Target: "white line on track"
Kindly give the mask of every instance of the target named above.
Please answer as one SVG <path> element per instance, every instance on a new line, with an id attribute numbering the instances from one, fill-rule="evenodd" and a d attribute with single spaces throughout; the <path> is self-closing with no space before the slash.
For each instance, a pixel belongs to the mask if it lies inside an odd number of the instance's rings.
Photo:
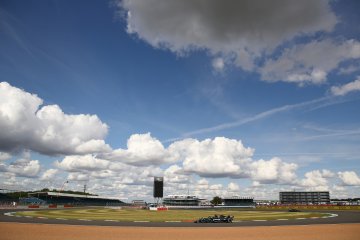
<path id="1" fill-rule="evenodd" d="M 320 217 L 311 217 L 311 219 L 318 219 Z"/>
<path id="2" fill-rule="evenodd" d="M 105 220 L 103 221 L 112 222 L 118 222 L 118 220 Z"/>
<path id="3" fill-rule="evenodd" d="M 85 221 L 91 221 L 93 220 L 87 219 L 78 219 L 76 220 Z"/>
<path id="4" fill-rule="evenodd" d="M 177 223 L 182 221 L 166 221 L 164 222 L 173 223 Z"/>
<path id="5" fill-rule="evenodd" d="M 68 219 L 62 218 L 55 218 L 58 220 L 66 220 Z"/>
<path id="6" fill-rule="evenodd" d="M 266 221 L 268 220 L 251 220 L 254 221 L 259 222 L 262 221 L 260 222 Z"/>
<path id="7" fill-rule="evenodd" d="M 298 220 L 303 220 L 307 218 L 305 218 L 295 218 Z"/>
<path id="8" fill-rule="evenodd" d="M 290 220 L 288 219 L 277 219 L 275 220 L 281 221 Z"/>
<path id="9" fill-rule="evenodd" d="M 38 217 L 36 218 L 43 219 L 49 219 L 46 217 Z"/>
<path id="10" fill-rule="evenodd" d="M 144 222 L 150 222 L 148 221 L 132 221 L 135 222 L 139 223 Z"/>

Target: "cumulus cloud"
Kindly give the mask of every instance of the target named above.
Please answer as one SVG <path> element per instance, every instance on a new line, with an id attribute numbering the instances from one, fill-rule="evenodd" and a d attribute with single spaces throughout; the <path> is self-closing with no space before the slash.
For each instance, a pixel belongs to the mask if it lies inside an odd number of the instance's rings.
<path id="1" fill-rule="evenodd" d="M 360 177 L 353 171 L 346 171 L 342 172 L 338 172 L 338 175 L 339 177 L 342 181 L 344 185 L 353 186 L 360 186 Z"/>
<path id="2" fill-rule="evenodd" d="M 288 184 L 293 183 L 296 179 L 296 175 L 297 165 L 292 163 L 285 163 L 279 158 L 274 158 L 270 160 L 259 160 L 257 161 L 252 159 L 254 149 L 245 147 L 242 142 L 234 139 L 230 139 L 223 137 L 217 137 L 213 139 L 206 139 L 202 141 L 194 139 L 186 139 L 175 142 L 169 146 L 170 152 L 175 153 L 182 160 L 182 169 L 177 169 L 184 173 L 195 174 L 201 177 L 205 177 L 218 178 L 222 177 L 237 178 L 250 178 L 262 183 L 273 183 Z"/>
<path id="3" fill-rule="evenodd" d="M 0 127 L 1 131 L 0 140 L 0 150 L 7 152 L 22 149 L 27 149 L 49 155 L 64 154 L 82 154 L 109 151 L 110 147 L 103 140 L 106 135 L 108 130 L 108 126 L 100 121 L 96 115 L 87 115 L 83 114 L 73 115 L 66 114 L 56 105 L 49 105 L 41 106 L 44 102 L 36 95 L 12 86 L 6 82 L 0 82 Z"/>
<path id="4" fill-rule="evenodd" d="M 337 23 L 336 17 L 330 8 L 329 0 L 315 1 L 278 0 L 274 1 L 248 0 L 243 1 L 229 0 L 224 1 L 210 0 L 177 1 L 173 0 L 118 0 L 117 4 L 127 21 L 127 30 L 128 34 L 134 34 L 154 47 L 168 49 L 178 54 L 182 54 L 194 50 L 206 50 L 214 55 L 219 54 L 232 56 L 234 63 L 246 70 L 254 70 L 254 60 L 271 51 L 284 42 L 300 35 L 311 35 L 320 31 L 331 31 Z M 220 65 L 215 64 L 215 68 Z"/>
<path id="5" fill-rule="evenodd" d="M 218 58 L 213 59 L 212 64 L 213 68 L 217 71 L 219 72 L 223 71 L 225 67 L 225 63 L 223 58 L 218 57 Z"/>
<path id="6" fill-rule="evenodd" d="M 181 167 L 177 165 L 173 165 L 169 167 L 164 171 L 164 181 L 168 183 L 177 183 L 175 184 L 183 183 L 187 183 L 189 180 L 189 176 L 184 174 Z"/>
<path id="7" fill-rule="evenodd" d="M 229 139 L 222 137 L 217 137 L 213 139 L 206 139 L 202 141 L 194 139 L 186 139 L 175 142 L 170 146 L 172 152 L 177 152 L 180 158 L 183 162 L 182 165 L 184 172 L 190 173 L 194 173 L 202 177 L 238 177 L 245 176 L 246 173 L 242 167 L 246 162 L 250 161 L 249 159 L 252 155 L 254 150 L 243 146 L 242 142 L 233 139 Z"/>
<path id="8" fill-rule="evenodd" d="M 299 185 L 306 188 L 307 189 L 319 191 L 329 190 L 328 181 L 329 178 L 335 177 L 335 173 L 332 172 L 328 170 L 324 169 L 325 170 L 316 170 L 305 173 L 305 179 L 301 180 Z"/>
<path id="9" fill-rule="evenodd" d="M 97 158 L 96 156 L 88 154 L 89 155 L 82 155 L 66 156 L 63 160 L 59 162 L 60 161 L 54 162 L 57 167 L 70 172 L 75 172 L 81 170 L 97 170 L 106 169 L 109 167 L 110 163 L 109 161 Z"/>
<path id="10" fill-rule="evenodd" d="M 331 89 L 332 94 L 336 96 L 343 96 L 349 93 L 349 92 L 360 91 L 360 76 L 358 76 L 356 80 L 352 82 L 345 84 L 341 86 L 333 86 Z"/>
<path id="11" fill-rule="evenodd" d="M 360 70 L 360 64 L 354 64 L 344 67 L 342 67 L 340 68 L 338 73 L 341 75 L 345 75 L 350 74 L 356 72 Z"/>
<path id="12" fill-rule="evenodd" d="M 45 181 L 49 181 L 53 179 L 54 179 L 55 175 L 60 171 L 57 169 L 49 169 L 45 171 L 42 175 L 40 179 Z"/>
<path id="13" fill-rule="evenodd" d="M 262 160 L 255 161 L 251 163 L 250 168 L 251 174 L 251 178 L 259 183 L 281 183 L 288 184 L 292 183 L 296 180 L 296 176 L 295 172 L 297 168 L 297 164 L 291 163 L 287 163 L 283 162 L 280 158 L 274 158 L 268 161 Z"/>
<path id="14" fill-rule="evenodd" d="M 170 163 L 176 160 L 173 155 L 169 153 L 158 139 L 152 137 L 150 133 L 144 134 L 135 134 L 131 135 L 127 142 L 127 149 L 117 149 L 109 153 L 99 155 L 106 159 L 123 162 L 129 164 L 138 166 L 159 165 L 165 163 Z"/>
<path id="15" fill-rule="evenodd" d="M 90 175 L 86 173 L 71 172 L 73 173 L 69 173 L 67 179 L 70 181 L 89 181 L 90 179 Z"/>
<path id="16" fill-rule="evenodd" d="M 11 158 L 12 157 L 9 153 L 1 152 L 0 153 L 0 162 L 3 161 L 5 161 Z"/>
<path id="17" fill-rule="evenodd" d="M 231 182 L 230 182 L 227 187 L 228 192 L 230 192 L 234 193 L 239 192 L 240 188 L 238 184 Z"/>
<path id="18" fill-rule="evenodd" d="M 217 137 L 213 139 L 206 139 L 201 141 L 190 138 L 173 142 L 166 149 L 157 138 L 152 137 L 150 133 L 144 134 L 133 134 L 128 140 L 127 145 L 127 149 L 118 149 L 113 152 L 99 155 L 67 156 L 61 161 L 54 163 L 57 167 L 69 172 L 99 171 L 110 170 L 118 173 L 127 172 L 123 177 L 123 181 L 128 184 L 136 184 L 150 181 L 146 178 L 150 176 L 164 176 L 166 180 L 169 184 L 187 184 L 193 174 L 201 177 L 220 178 L 224 177 L 237 179 L 238 178 L 250 178 L 261 183 L 287 184 L 293 182 L 296 177 L 295 172 L 297 168 L 296 164 L 287 163 L 278 158 L 257 161 L 252 159 L 254 149 L 244 146 L 240 140 L 231 139 L 223 137 Z M 157 170 L 159 166 L 175 162 L 179 162 L 169 166 L 163 170 Z M 91 175 L 96 178 L 100 178 L 100 175 Z M 109 171 L 105 173 L 114 176 Z"/>
<path id="19" fill-rule="evenodd" d="M 353 40 L 341 41 L 336 42 L 329 39 L 325 39 L 303 44 L 294 45 L 294 46 L 283 50 L 280 56 L 275 59 L 267 59 L 262 67 L 258 68 L 263 80 L 272 82 L 281 81 L 297 83 L 301 85 L 309 83 L 319 84 L 325 82 L 328 74 L 332 71 L 338 68 L 339 64 L 348 60 L 360 58 L 360 42 Z"/>
<path id="20" fill-rule="evenodd" d="M 7 166 L 6 170 L 8 171 L 6 172 L 14 173 L 16 176 L 21 177 L 28 177 L 30 178 L 37 177 L 41 169 L 40 164 L 38 160 L 22 159 L 18 159 Z"/>

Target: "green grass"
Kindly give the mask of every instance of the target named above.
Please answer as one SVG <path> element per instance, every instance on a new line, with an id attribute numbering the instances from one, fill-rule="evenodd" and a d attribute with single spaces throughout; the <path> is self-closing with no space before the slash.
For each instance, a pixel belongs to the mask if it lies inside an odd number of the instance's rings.
<path id="1" fill-rule="evenodd" d="M 123 209 L 112 209 L 98 208 L 96 209 L 76 209 L 31 211 L 17 212 L 16 215 L 23 216 L 54 218 L 75 219 L 104 220 L 115 220 L 124 222 L 133 221 L 148 221 L 152 222 L 173 221 L 192 221 L 201 217 L 205 217 L 217 214 L 230 215 L 234 216 L 236 221 L 261 220 L 290 219 L 299 218 L 304 218 L 328 216 L 326 213 L 302 212 L 289 212 L 267 211 L 220 210 L 180 210 L 158 211 Z"/>

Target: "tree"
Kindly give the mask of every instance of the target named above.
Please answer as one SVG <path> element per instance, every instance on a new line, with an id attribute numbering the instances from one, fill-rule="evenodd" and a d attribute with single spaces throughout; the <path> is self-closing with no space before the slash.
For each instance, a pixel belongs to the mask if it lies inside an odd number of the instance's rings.
<path id="1" fill-rule="evenodd" d="M 215 196 L 210 202 L 212 203 L 210 204 L 216 205 L 220 205 L 222 202 L 222 200 L 219 196 Z"/>

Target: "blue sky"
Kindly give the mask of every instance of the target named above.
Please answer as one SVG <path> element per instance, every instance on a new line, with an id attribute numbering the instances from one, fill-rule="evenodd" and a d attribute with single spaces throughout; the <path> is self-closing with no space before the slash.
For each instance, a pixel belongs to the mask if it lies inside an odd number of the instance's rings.
<path id="1" fill-rule="evenodd" d="M 256 198 L 276 198 L 278 191 L 295 189 L 316 190 L 329 190 L 333 196 L 358 196 L 360 183 L 359 147 L 360 127 L 360 52 L 359 3 L 355 1 L 333 1 L 277 2 L 269 6 L 261 1 L 230 1 L 219 5 L 215 0 L 203 5 L 200 1 L 178 3 L 174 1 L 4 1 L 0 2 L 0 82 L 2 82 L 0 112 L 0 150 L 2 187 L 16 189 L 57 188 L 69 179 L 68 189 L 78 190 L 85 182 L 91 191 L 101 194 L 126 198 L 151 198 L 151 176 L 162 175 L 167 181 L 166 194 L 184 193 L 184 188 L 209 198 L 214 195 L 250 195 Z M 36 96 L 43 101 L 37 103 Z"/>

